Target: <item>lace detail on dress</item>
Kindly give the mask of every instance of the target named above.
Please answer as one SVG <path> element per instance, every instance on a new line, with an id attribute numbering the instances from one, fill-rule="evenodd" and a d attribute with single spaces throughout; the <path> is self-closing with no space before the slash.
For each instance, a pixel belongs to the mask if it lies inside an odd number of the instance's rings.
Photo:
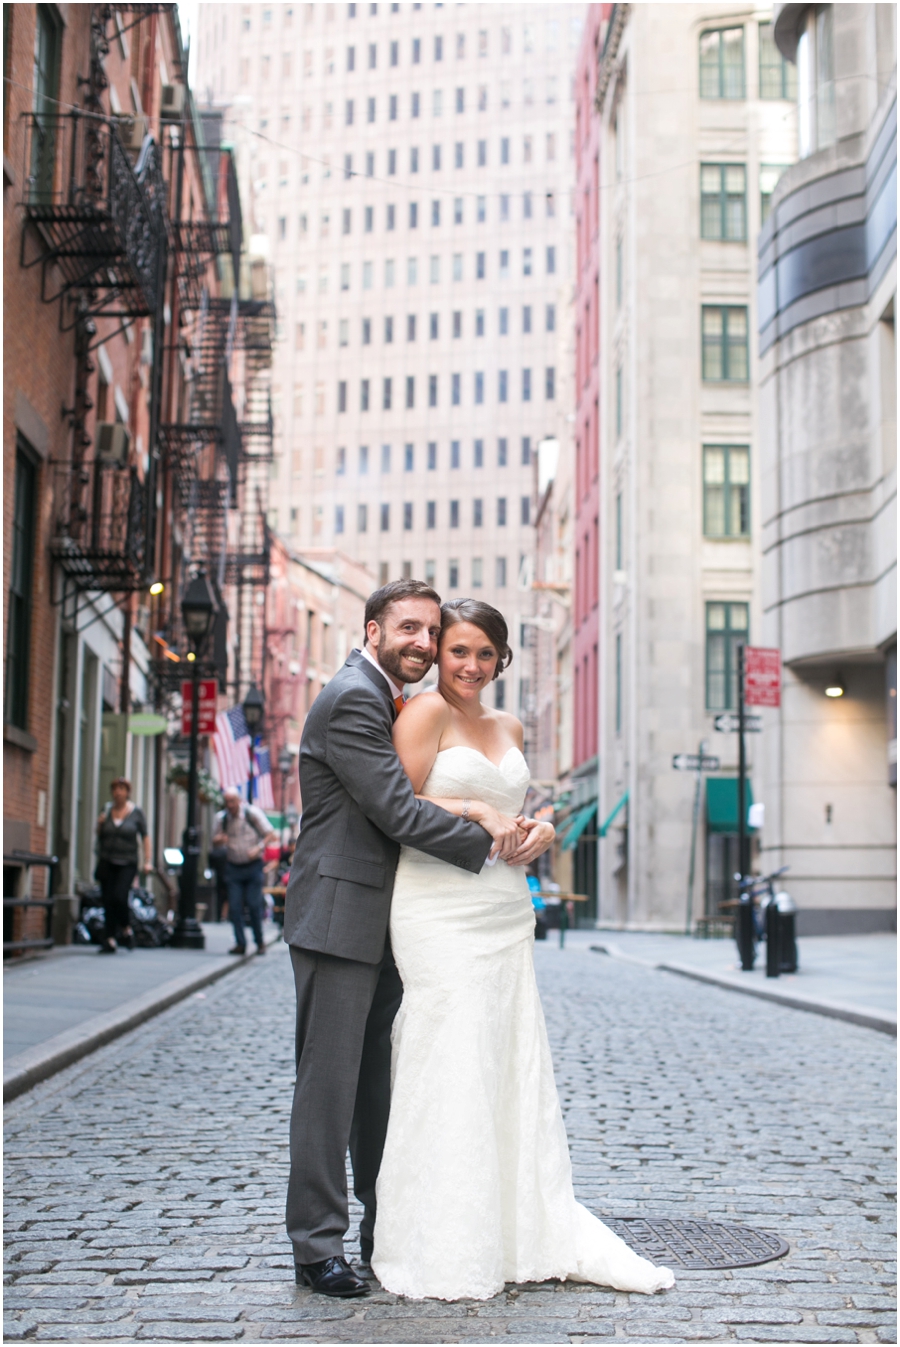
<path id="1" fill-rule="evenodd" d="M 532 960 L 534 916 L 524 871 L 499 862 L 476 876 L 404 848 L 397 873 L 391 913 L 391 942 L 404 985 L 404 997 L 393 1030 L 392 1101 L 388 1134 L 379 1178 L 373 1269 L 386 1289 L 412 1298 L 487 1299 L 506 1283 L 567 1277 L 628 1290 L 651 1292 L 674 1284 L 672 1272 L 643 1260 L 574 1199 L 568 1148 Z M 521 810 L 530 775 L 520 750 L 512 748 L 498 766 L 467 745 L 440 751 L 423 789 L 425 795 L 479 798 L 512 815 Z"/>

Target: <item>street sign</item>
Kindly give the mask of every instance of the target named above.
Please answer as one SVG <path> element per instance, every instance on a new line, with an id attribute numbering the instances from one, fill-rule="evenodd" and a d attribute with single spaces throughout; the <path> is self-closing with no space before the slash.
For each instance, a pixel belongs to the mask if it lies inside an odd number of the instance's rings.
<path id="1" fill-rule="evenodd" d="M 672 765 L 674 770 L 685 771 L 700 771 L 712 772 L 720 770 L 720 760 L 718 756 L 681 753 L 673 756 Z"/>
<path id="2" fill-rule="evenodd" d="M 714 717 L 714 729 L 719 732 L 727 733 L 739 731 L 739 716 L 735 713 L 724 713 Z M 744 715 L 744 726 L 745 732 L 755 733 L 762 731 L 762 717 L 754 714 Z"/>
<path id="3" fill-rule="evenodd" d="M 780 707 L 781 664 L 780 650 L 771 648 L 749 647 L 744 652 L 744 700 L 746 705 Z"/>
<path id="4" fill-rule="evenodd" d="M 208 735 L 215 732 L 215 724 L 217 704 L 218 684 L 216 679 L 199 680 L 198 735 Z M 182 734 L 187 737 L 191 735 L 192 681 L 184 680 L 181 687 L 182 697 Z"/>

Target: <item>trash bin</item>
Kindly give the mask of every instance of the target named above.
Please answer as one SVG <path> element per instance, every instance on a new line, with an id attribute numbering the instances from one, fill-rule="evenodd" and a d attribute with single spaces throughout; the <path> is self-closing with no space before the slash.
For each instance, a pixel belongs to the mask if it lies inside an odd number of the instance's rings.
<path id="1" fill-rule="evenodd" d="M 795 902 L 787 892 L 783 891 L 775 895 L 774 905 L 777 911 L 779 929 L 780 971 L 786 973 L 795 973 L 798 968 L 798 955 L 796 939 L 796 917 L 797 907 Z"/>

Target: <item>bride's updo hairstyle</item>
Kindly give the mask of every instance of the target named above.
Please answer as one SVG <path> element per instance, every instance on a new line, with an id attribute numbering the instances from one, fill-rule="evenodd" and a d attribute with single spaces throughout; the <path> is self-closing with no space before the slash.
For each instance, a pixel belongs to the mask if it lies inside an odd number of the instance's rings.
<path id="1" fill-rule="evenodd" d="M 444 602 L 441 608 L 441 642 L 452 627 L 459 623 L 470 623 L 482 631 L 498 652 L 498 660 L 493 677 L 494 681 L 511 664 L 513 656 L 508 640 L 508 629 L 506 621 L 498 610 L 481 600 L 470 598 L 460 598 Z"/>

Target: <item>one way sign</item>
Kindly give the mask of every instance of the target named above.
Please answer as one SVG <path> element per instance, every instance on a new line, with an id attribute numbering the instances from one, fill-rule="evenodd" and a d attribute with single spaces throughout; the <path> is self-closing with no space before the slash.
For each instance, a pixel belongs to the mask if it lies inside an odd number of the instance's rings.
<path id="1" fill-rule="evenodd" d="M 725 733 L 738 732 L 740 726 L 739 717 L 736 713 L 725 713 L 715 716 L 714 721 L 714 727 L 716 731 Z M 744 714 L 744 731 L 751 733 L 762 732 L 762 716 L 755 714 Z"/>
<path id="2" fill-rule="evenodd" d="M 673 756 L 672 765 L 675 770 L 684 771 L 699 771 L 714 772 L 720 769 L 720 757 L 704 754 L 701 758 L 699 754 L 680 753 Z"/>

